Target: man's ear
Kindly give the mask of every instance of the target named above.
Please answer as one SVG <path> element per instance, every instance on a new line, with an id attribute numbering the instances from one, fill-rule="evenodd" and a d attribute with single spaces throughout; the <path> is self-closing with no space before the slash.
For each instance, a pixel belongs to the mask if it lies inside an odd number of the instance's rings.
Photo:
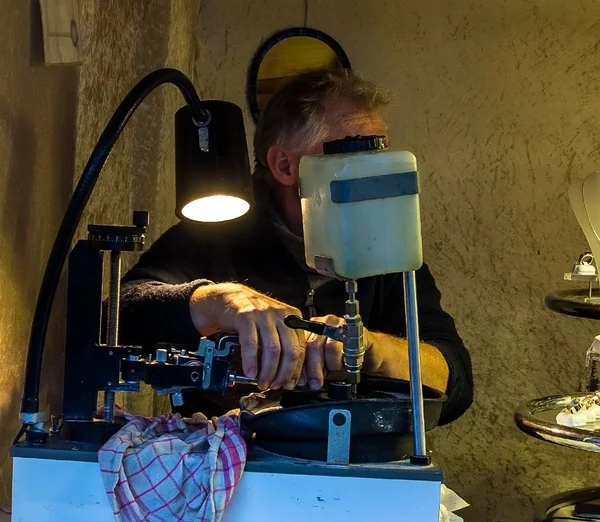
<path id="1" fill-rule="evenodd" d="M 270 170 L 275 180 L 282 185 L 287 186 L 292 186 L 298 184 L 299 174 L 299 163 L 300 159 L 299 155 L 277 145 L 270 147 L 267 153 L 267 162 Z"/>

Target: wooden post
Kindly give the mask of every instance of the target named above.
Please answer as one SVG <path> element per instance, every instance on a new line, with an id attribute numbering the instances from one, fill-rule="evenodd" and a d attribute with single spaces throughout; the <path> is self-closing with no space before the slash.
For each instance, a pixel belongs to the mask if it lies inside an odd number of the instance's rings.
<path id="1" fill-rule="evenodd" d="M 79 16 L 77 0 L 40 0 L 43 33 L 44 51 L 46 65 L 69 64 L 81 64 L 79 32 Z"/>

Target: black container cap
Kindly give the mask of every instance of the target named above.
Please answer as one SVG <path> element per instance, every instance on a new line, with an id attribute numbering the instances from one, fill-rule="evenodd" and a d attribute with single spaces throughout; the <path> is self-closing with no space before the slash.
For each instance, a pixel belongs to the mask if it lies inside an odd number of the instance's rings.
<path id="1" fill-rule="evenodd" d="M 324 154 L 334 154 L 353 153 L 387 149 L 388 143 L 386 137 L 373 135 L 374 136 L 349 136 L 345 138 L 324 143 L 323 148 Z"/>

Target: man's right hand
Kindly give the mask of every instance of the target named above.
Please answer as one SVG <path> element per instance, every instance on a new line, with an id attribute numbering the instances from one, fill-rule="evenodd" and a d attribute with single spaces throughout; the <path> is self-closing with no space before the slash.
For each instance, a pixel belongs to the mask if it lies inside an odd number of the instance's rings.
<path id="1" fill-rule="evenodd" d="M 283 323 L 287 315 L 302 315 L 298 309 L 294 308 L 237 283 L 221 283 L 197 288 L 190 299 L 190 312 L 194 326 L 201 335 L 206 336 L 219 332 L 238 334 L 240 340 L 243 370 L 246 377 L 257 378 L 260 388 L 285 389 L 290 390 L 296 387 L 301 378 L 306 348 L 306 344 L 303 331 L 290 329 Z M 260 358 L 260 374 L 257 375 Z"/>

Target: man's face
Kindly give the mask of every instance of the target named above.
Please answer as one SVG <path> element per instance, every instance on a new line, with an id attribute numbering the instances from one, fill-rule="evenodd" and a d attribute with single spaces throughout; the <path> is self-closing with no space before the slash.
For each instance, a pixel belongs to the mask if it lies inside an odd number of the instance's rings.
<path id="1" fill-rule="evenodd" d="M 381 111 L 365 111 L 348 99 L 339 99 L 327 103 L 324 117 L 329 133 L 327 137 L 314 145 L 312 149 L 300 152 L 295 152 L 280 146 L 274 145 L 269 149 L 268 158 L 269 167 L 276 182 L 283 186 L 290 188 L 292 196 L 297 199 L 297 205 L 300 205 L 300 197 L 297 190 L 300 160 L 303 155 L 323 154 L 323 143 L 356 135 L 368 136 L 374 135 L 387 137 L 387 129 Z"/>

